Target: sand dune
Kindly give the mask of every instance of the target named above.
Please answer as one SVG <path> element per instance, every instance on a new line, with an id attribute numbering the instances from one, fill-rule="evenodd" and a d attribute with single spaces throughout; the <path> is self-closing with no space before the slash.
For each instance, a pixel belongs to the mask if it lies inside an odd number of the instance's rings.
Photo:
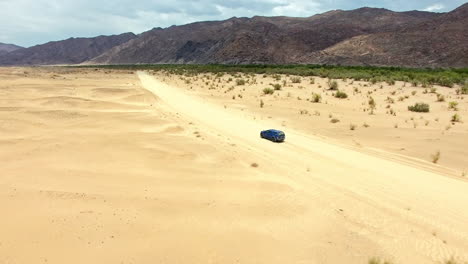
<path id="1" fill-rule="evenodd" d="M 433 165 L 391 153 L 387 154 L 349 145 L 306 132 L 303 127 L 283 126 L 283 116 L 266 117 L 251 108 L 257 98 L 247 99 L 249 91 L 232 106 L 221 95 L 207 96 L 211 91 L 178 86 L 167 76 L 153 76 L 146 73 L 110 72 L 79 69 L 42 68 L 30 69 L 0 69 L 0 101 L 3 109 L 0 113 L 0 207 L 3 216 L 0 221 L 0 263 L 367 263 L 370 258 L 377 257 L 397 263 L 439 263 L 451 257 L 462 261 L 468 259 L 468 212 L 464 210 L 468 201 L 467 181 Z M 285 144 L 274 144 L 258 138 L 259 129 L 281 126 L 288 134 Z M 463 136 L 463 126 L 454 128 Z"/>

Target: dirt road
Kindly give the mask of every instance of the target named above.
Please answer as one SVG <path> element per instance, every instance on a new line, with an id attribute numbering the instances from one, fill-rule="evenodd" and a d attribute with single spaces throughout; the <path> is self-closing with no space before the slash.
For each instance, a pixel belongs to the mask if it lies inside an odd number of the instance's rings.
<path id="1" fill-rule="evenodd" d="M 278 237 L 278 243 L 284 243 L 284 236 L 297 246 L 297 254 L 316 250 L 317 260 L 333 260 L 333 255 L 349 256 L 366 254 L 373 252 L 398 263 L 426 263 L 442 261 L 451 257 L 468 259 L 468 186 L 468 182 L 442 175 L 407 164 L 377 157 L 351 149 L 327 143 L 320 139 L 290 130 L 286 130 L 286 142 L 282 144 L 274 144 L 259 138 L 259 131 L 276 126 L 273 122 L 255 120 L 252 114 L 246 113 L 240 115 L 187 94 L 181 90 L 167 85 L 144 72 L 138 72 L 142 85 L 160 99 L 164 103 L 168 110 L 179 114 L 181 118 L 192 121 L 204 131 L 236 145 L 267 163 L 260 164 L 274 171 L 266 176 L 271 180 L 287 184 L 302 194 L 294 197 L 295 210 L 305 210 L 307 217 L 301 217 L 299 222 L 289 222 L 293 227 L 284 227 L 289 233 Z M 319 243 L 330 243 L 318 246 L 310 244 L 311 236 L 315 236 Z"/>

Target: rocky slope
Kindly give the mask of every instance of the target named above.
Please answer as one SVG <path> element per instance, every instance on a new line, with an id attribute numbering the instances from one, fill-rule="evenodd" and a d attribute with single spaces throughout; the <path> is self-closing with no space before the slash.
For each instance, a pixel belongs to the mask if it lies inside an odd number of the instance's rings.
<path id="1" fill-rule="evenodd" d="M 302 62 L 313 63 L 356 65 L 388 65 L 422 67 L 468 67 L 468 3 L 451 12 L 419 24 L 393 31 L 388 32 L 364 35 L 357 36 L 319 52 L 313 53 L 301 59 Z"/>
<path id="2" fill-rule="evenodd" d="M 305 55 L 325 49 L 350 38 L 361 35 L 399 30 L 440 16 L 439 14 L 424 12 L 394 12 L 384 9 L 362 8 L 357 10 L 347 11 L 336 10 L 306 18 L 271 17 L 235 18 L 223 21 L 195 23 L 181 26 L 175 26 L 164 29 L 158 28 L 144 33 L 137 38 L 122 45 L 116 47 L 93 59 L 90 63 L 116 64 L 125 63 L 293 63 L 304 62 Z"/>
<path id="3" fill-rule="evenodd" d="M 114 47 L 124 43 L 136 37 L 133 33 L 125 33 L 125 34 L 110 36 L 101 36 L 93 38 L 71 38 L 66 40 L 50 42 L 45 44 L 39 45 L 29 48 L 16 50 L 0 57 L 0 65 L 40 65 L 63 64 L 78 64 L 91 59 Z"/>
<path id="4" fill-rule="evenodd" d="M 468 67 L 468 3 L 446 14 L 416 11 L 404 12 L 394 12 L 386 9 L 364 8 L 348 11 L 336 10 L 305 18 L 283 17 L 272 17 L 234 18 L 222 21 L 209 21 L 165 28 L 155 28 L 137 36 L 131 33 L 114 36 L 102 36 L 95 38 L 80 38 L 54 42 L 14 51 L 0 57 L 0 65 L 80 64 L 182 63 L 265 64 L 327 64 L 432 67 Z"/>
<path id="5" fill-rule="evenodd" d="M 13 44 L 10 44 L 0 43 L 0 56 L 4 55 L 11 52 L 19 49 L 23 49 L 24 48 Z"/>

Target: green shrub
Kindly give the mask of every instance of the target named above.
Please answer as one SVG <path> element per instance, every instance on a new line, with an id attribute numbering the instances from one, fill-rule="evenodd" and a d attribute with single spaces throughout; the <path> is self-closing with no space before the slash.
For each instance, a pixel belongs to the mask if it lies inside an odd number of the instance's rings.
<path id="1" fill-rule="evenodd" d="M 247 82 L 243 79 L 238 79 L 237 78 L 236 83 L 238 86 L 245 85 L 246 83 Z"/>
<path id="2" fill-rule="evenodd" d="M 461 118 L 460 115 L 456 114 L 454 114 L 451 119 L 451 122 L 461 122 Z"/>
<path id="3" fill-rule="evenodd" d="M 337 81 L 329 81 L 328 83 L 330 91 L 331 90 L 338 90 L 338 85 Z"/>
<path id="4" fill-rule="evenodd" d="M 337 98 L 344 99 L 348 97 L 348 96 L 345 92 L 339 91 L 338 90 L 335 94 L 336 99 Z"/>
<path id="5" fill-rule="evenodd" d="M 445 100 L 445 96 L 441 94 L 437 94 L 437 102 L 444 102 Z"/>
<path id="6" fill-rule="evenodd" d="M 320 94 L 313 93 L 315 94 L 312 95 L 312 99 L 311 102 L 316 103 L 320 103 L 322 98 Z"/>
<path id="7" fill-rule="evenodd" d="M 275 91 L 276 90 L 281 90 L 281 86 L 282 88 L 281 84 L 272 84 L 272 85 Z"/>
<path id="8" fill-rule="evenodd" d="M 376 103 L 373 97 L 370 97 L 369 102 L 368 100 L 369 106 L 371 109 L 375 109 L 376 107 Z"/>
<path id="9" fill-rule="evenodd" d="M 429 112 L 430 108 L 428 104 L 424 103 L 416 103 L 416 104 L 412 106 L 408 106 L 408 110 L 414 112 Z"/>
<path id="10" fill-rule="evenodd" d="M 468 82 L 465 82 L 464 86 L 462 87 L 460 91 L 461 91 L 461 94 L 468 94 Z"/>
<path id="11" fill-rule="evenodd" d="M 448 105 L 449 110 L 459 111 L 458 110 L 458 102 L 452 101 L 453 102 L 449 102 L 449 107 Z"/>
<path id="12" fill-rule="evenodd" d="M 270 88 L 265 88 L 264 87 L 263 92 L 265 95 L 272 94 L 274 93 L 274 90 Z"/>
<path id="13" fill-rule="evenodd" d="M 301 78 L 299 77 L 292 77 L 291 80 L 292 83 L 301 83 Z"/>

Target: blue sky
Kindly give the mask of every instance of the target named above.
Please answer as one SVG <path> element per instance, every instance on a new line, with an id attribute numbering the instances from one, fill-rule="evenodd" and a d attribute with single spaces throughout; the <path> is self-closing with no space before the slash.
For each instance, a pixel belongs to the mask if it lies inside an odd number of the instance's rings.
<path id="1" fill-rule="evenodd" d="M 141 33 L 155 27 L 165 27 L 184 24 L 197 21 L 226 19 L 235 16 L 240 17 L 244 16 L 249 17 L 256 15 L 273 16 L 281 15 L 305 17 L 335 9 L 349 10 L 365 6 L 385 8 L 396 11 L 419 10 L 425 10 L 437 12 L 444 12 L 449 11 L 463 4 L 467 0 L 448 0 L 444 1 L 430 0 L 366 0 L 351 1 L 347 0 L 206 0 L 197 1 L 177 0 L 168 1 L 148 0 L 109 0 L 105 1 L 93 0 L 0 0 L 0 42 L 21 45 L 26 47 L 55 40 L 60 40 L 72 37 L 90 37 L 100 35 L 119 34 L 125 32 Z"/>

